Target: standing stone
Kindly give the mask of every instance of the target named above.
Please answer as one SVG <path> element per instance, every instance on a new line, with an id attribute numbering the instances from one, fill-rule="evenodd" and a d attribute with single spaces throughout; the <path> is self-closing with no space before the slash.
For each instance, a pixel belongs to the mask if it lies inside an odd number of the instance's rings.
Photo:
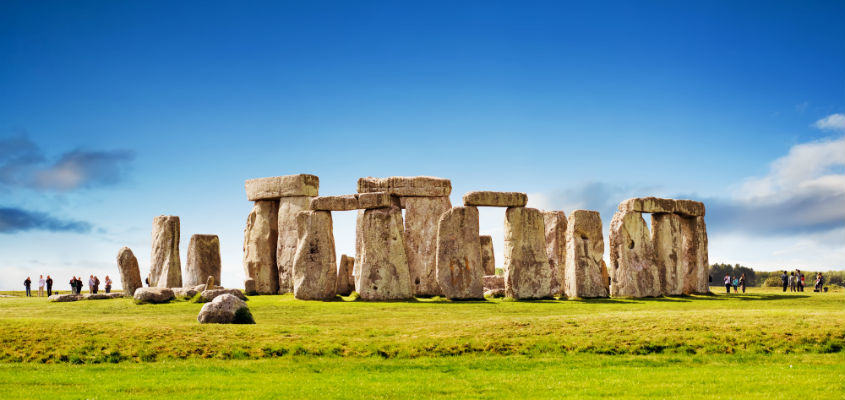
<path id="1" fill-rule="evenodd" d="M 244 281 L 244 293 L 247 295 L 253 295 L 257 294 L 255 283 L 255 280 L 252 278 L 246 278 Z"/>
<path id="2" fill-rule="evenodd" d="M 369 209 L 364 212 L 360 228 L 360 275 L 358 285 L 358 292 L 362 300 L 400 300 L 412 298 L 413 294 L 411 287 L 409 269 L 404 247 L 402 213 L 400 208 L 395 206 L 390 208 Z"/>
<path id="3" fill-rule="evenodd" d="M 483 282 L 484 272 L 481 262 L 481 247 L 479 239 L 479 216 L 477 207 L 455 207 L 445 212 L 439 220 L 437 235 L 436 260 L 436 277 L 443 294 L 450 299 L 478 299 L 483 298 L 484 290 Z"/>
<path id="4" fill-rule="evenodd" d="M 708 242 L 708 238 L 706 230 L 706 226 L 703 215 L 703 203 L 701 209 L 702 216 L 690 218 L 684 218 L 685 223 L 682 231 L 684 235 L 684 259 L 688 260 L 685 281 L 684 292 L 691 294 L 705 294 L 709 293 L 709 285 L 708 281 L 709 275 Z"/>
<path id="5" fill-rule="evenodd" d="M 341 256 L 337 272 L 337 287 L 336 291 L 338 295 L 347 296 L 355 289 L 353 274 L 355 259 L 344 254 Z"/>
<path id="6" fill-rule="evenodd" d="M 611 279 L 610 295 L 614 297 L 653 297 L 660 296 L 662 292 L 658 268 L 655 264 L 655 254 L 648 228 L 640 212 L 616 212 L 610 226 L 610 267 L 609 271 Z"/>
<path id="7" fill-rule="evenodd" d="M 359 210 L 356 219 L 356 232 L 355 255 L 353 270 L 353 277 L 356 292 L 360 293 L 360 268 L 362 260 L 361 257 L 363 246 L 363 220 L 365 210 Z"/>
<path id="8" fill-rule="evenodd" d="M 196 234 L 191 236 L 187 253 L 186 272 L 186 276 L 183 283 L 184 287 L 192 287 L 204 283 L 211 275 L 219 283 L 221 276 L 221 264 L 219 239 L 217 235 L 210 235 Z"/>
<path id="9" fill-rule="evenodd" d="M 127 247 L 121 247 L 117 256 L 117 261 L 123 287 L 123 295 L 129 297 L 133 296 L 136 289 L 143 287 L 138 262 L 132 251 Z"/>
<path id="10" fill-rule="evenodd" d="M 604 241 L 602 231 L 602 223 L 599 213 L 595 211 L 575 210 L 570 215 L 567 223 L 566 244 L 565 284 L 564 289 L 566 296 L 584 298 L 607 297 L 609 292 L 606 283 L 602 278 L 602 268 L 604 248 Z"/>
<path id="11" fill-rule="evenodd" d="M 495 266 L 495 261 L 492 237 L 487 235 L 479 236 L 479 240 L 481 248 L 481 260 L 483 269 L 485 275 L 496 275 Z"/>
<path id="12" fill-rule="evenodd" d="M 545 247 L 545 234 L 543 213 L 534 208 L 516 207 L 510 207 L 506 210 L 505 217 L 504 268 L 505 272 L 505 287 L 507 296 L 517 299 L 535 299 L 552 297 L 552 273 Z"/>
<path id="13" fill-rule="evenodd" d="M 332 219 L 330 211 L 302 211 L 297 216 L 299 239 L 294 259 L 293 270 L 294 295 L 297 299 L 306 300 L 327 300 L 335 297 L 337 280 L 335 247 L 332 226 Z"/>
<path id="14" fill-rule="evenodd" d="M 299 235 L 297 231 L 297 222 L 296 217 L 299 212 L 309 210 L 312 197 L 296 196 L 280 198 L 278 202 L 278 218 L 277 222 L 278 234 L 278 240 L 276 246 L 276 259 L 278 274 L 278 293 L 287 293 L 293 291 L 293 263 L 296 252 Z"/>
<path id="15" fill-rule="evenodd" d="M 709 273 L 706 228 L 703 217 L 689 217 L 676 214 L 652 214 L 652 239 L 655 251 L 655 262 L 661 282 L 662 293 L 666 295 L 697 294 L 705 294 L 709 292 L 708 277 Z"/>
<path id="16" fill-rule="evenodd" d="M 543 213 L 545 229 L 545 241 L 546 249 L 552 274 L 552 280 L 551 287 L 553 295 L 561 295 L 563 292 L 563 287 L 565 280 L 565 271 L 566 235 L 567 220 L 564 211 L 546 211 Z"/>
<path id="17" fill-rule="evenodd" d="M 159 216 L 154 218 L 152 233 L 151 272 L 150 285 L 154 287 L 170 288 L 182 286 L 181 266 L 179 250 L 180 230 L 180 224 L 179 217 L 175 216 Z"/>
<path id="18" fill-rule="evenodd" d="M 244 234 L 244 255 L 243 260 L 245 276 L 254 280 L 254 291 L 259 294 L 276 294 L 278 290 L 279 279 L 276 263 L 276 256 L 278 205 L 277 200 L 260 200 L 255 202 L 252 210 L 248 217 Z"/>
<path id="19" fill-rule="evenodd" d="M 449 197 L 405 197 L 404 243 L 409 266 L 413 291 L 416 296 L 440 296 L 442 292 L 437 280 L 437 273 L 436 262 L 438 222 L 443 214 L 451 208 Z"/>

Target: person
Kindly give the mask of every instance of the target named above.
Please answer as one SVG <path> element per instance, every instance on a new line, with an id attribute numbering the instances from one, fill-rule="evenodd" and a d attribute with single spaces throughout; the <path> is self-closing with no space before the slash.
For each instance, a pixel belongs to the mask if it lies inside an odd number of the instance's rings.
<path id="1" fill-rule="evenodd" d="M 42 275 L 40 275 L 39 278 L 39 297 L 43 297 L 45 292 L 45 290 L 44 292 L 46 282 Z"/>
<path id="2" fill-rule="evenodd" d="M 815 291 L 821 292 L 824 284 L 824 280 L 823 276 L 821 272 L 819 272 L 818 274 L 817 272 L 817 277 L 815 287 Z"/>
<path id="3" fill-rule="evenodd" d="M 804 273 L 800 273 L 799 286 L 800 290 L 799 291 L 804 293 L 805 279 Z"/>
<path id="4" fill-rule="evenodd" d="M 145 282 L 149 288 L 150 285 L 150 279 L 149 274 L 145 279 Z"/>
<path id="5" fill-rule="evenodd" d="M 795 292 L 795 287 L 794 270 L 792 273 L 791 271 L 788 279 L 789 289 L 790 292 Z"/>
<path id="6" fill-rule="evenodd" d="M 69 284 L 71 287 L 71 294 L 76 294 L 76 278 L 74 275 L 69 282 Z"/>
<path id="7" fill-rule="evenodd" d="M 82 280 L 81 281 L 81 276 L 77 278 L 77 295 L 81 295 L 82 288 L 84 287 L 84 284 Z"/>
<path id="8" fill-rule="evenodd" d="M 97 276 L 94 276 L 94 283 L 93 287 L 94 289 L 93 293 L 98 293 L 99 289 L 100 281 Z"/>
<path id="9" fill-rule="evenodd" d="M 93 292 L 94 286 L 94 280 L 93 275 L 89 275 L 88 285 L 89 291 L 89 293 L 95 293 Z"/>
<path id="10" fill-rule="evenodd" d="M 731 279 L 729 274 L 726 274 L 724 278 L 724 284 L 726 289 L 726 293 L 729 294 L 730 294 Z"/>
<path id="11" fill-rule="evenodd" d="M 788 276 L 785 270 L 784 270 L 782 275 L 781 276 L 783 291 L 784 292 L 786 292 L 788 284 Z"/>
<path id="12" fill-rule="evenodd" d="M 25 288 L 27 297 L 31 297 L 31 280 L 28 276 L 24 282 L 24 284 Z"/>
<path id="13" fill-rule="evenodd" d="M 48 297 L 52 295 L 52 289 L 53 281 L 50 275 L 48 275 L 46 281 L 46 285 L 47 293 Z"/>
<path id="14" fill-rule="evenodd" d="M 743 293 L 745 293 L 746 289 L 745 276 L 744 272 L 739 279 L 739 284 Z"/>
<path id="15" fill-rule="evenodd" d="M 105 293 L 109 294 L 111 289 L 112 283 L 112 281 L 108 275 L 106 275 L 105 278 Z"/>
<path id="16" fill-rule="evenodd" d="M 739 282 L 738 278 L 734 277 L 732 281 L 732 284 L 734 291 L 735 294 L 738 293 L 738 286 Z"/>

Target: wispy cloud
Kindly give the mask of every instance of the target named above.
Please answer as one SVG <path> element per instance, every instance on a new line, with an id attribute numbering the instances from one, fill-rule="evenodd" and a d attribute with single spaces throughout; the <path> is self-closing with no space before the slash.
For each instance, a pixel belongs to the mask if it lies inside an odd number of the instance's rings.
<path id="1" fill-rule="evenodd" d="M 72 150 L 61 155 L 51 164 L 39 147 L 25 136 L 20 135 L 0 140 L 0 185 L 23 187 L 44 190 L 67 191 L 80 188 L 90 188 L 117 184 L 125 178 L 130 163 L 135 156 L 128 150 L 96 151 L 81 149 Z"/>
<path id="2" fill-rule="evenodd" d="M 837 131 L 845 131 L 845 114 L 839 113 L 835 113 L 837 114 L 832 114 L 824 118 L 817 120 L 814 124 L 815 127 L 822 130 Z"/>
<path id="3" fill-rule="evenodd" d="M 89 223 L 81 221 L 67 220 L 54 217 L 46 213 L 25 210 L 20 208 L 6 207 L 0 207 L 0 234 L 5 233 L 12 233 L 35 230 L 42 230 L 58 232 L 65 232 L 86 233 L 91 231 L 92 227 Z"/>

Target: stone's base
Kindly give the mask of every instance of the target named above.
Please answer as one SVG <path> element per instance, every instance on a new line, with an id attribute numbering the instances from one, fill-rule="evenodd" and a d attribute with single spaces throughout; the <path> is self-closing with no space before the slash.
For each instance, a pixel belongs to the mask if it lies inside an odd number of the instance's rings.
<path id="1" fill-rule="evenodd" d="M 602 277 L 602 271 L 604 247 L 601 218 L 598 212 L 585 210 L 575 210 L 570 215 L 567 222 L 566 241 L 566 259 L 564 280 L 564 292 L 567 297 L 589 298 L 608 297 L 608 290 L 606 282 Z"/>
<path id="2" fill-rule="evenodd" d="M 527 197 L 526 193 L 512 192 L 477 191 L 467 193 L 463 197 L 464 206 L 481 206 L 504 207 L 524 207 L 527 203 Z"/>
<path id="3" fill-rule="evenodd" d="M 411 289 L 409 269 L 404 247 L 402 213 L 400 208 L 395 206 L 389 208 L 369 209 L 364 212 L 359 223 L 356 242 L 360 250 L 356 260 L 356 265 L 360 262 L 359 276 L 356 285 L 361 300 L 372 301 L 409 299 L 413 297 L 413 293 Z"/>
<path id="4" fill-rule="evenodd" d="M 245 188 L 247 195 L 248 201 L 269 200 L 276 200 L 283 197 L 294 196 L 306 196 L 311 197 L 318 196 L 319 180 L 317 176 L 305 174 L 250 179 L 245 182 Z"/>
<path id="5" fill-rule="evenodd" d="M 454 207 L 444 213 L 439 221 L 437 237 L 436 260 L 436 277 L 443 294 L 450 299 L 476 299 L 483 298 L 483 280 L 484 272 L 481 263 L 481 248 L 479 240 L 479 223 L 478 209 L 474 207 Z"/>
<path id="6" fill-rule="evenodd" d="M 553 278 L 551 269 L 545 249 L 545 234 L 543 214 L 537 209 L 521 207 L 510 207 L 506 210 L 505 223 L 505 244 L 504 248 L 505 270 L 505 287 L 507 296 L 517 299 L 531 299 L 550 298 L 553 294 L 551 287 Z"/>

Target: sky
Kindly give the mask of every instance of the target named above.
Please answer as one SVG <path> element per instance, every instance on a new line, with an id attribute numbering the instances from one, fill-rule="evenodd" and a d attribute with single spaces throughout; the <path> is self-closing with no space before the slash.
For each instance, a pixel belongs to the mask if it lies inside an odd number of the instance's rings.
<path id="1" fill-rule="evenodd" d="M 529 206 L 557 210 L 591 209 L 601 211 L 605 233 L 618 203 L 630 197 L 653 196 L 696 199 L 706 204 L 710 262 L 739 263 L 760 270 L 791 268 L 822 270 L 845 268 L 845 4 L 841 1 L 765 1 L 427 2 L 25 1 L 0 1 L 0 290 L 19 289 L 25 277 L 52 274 L 59 288 L 73 275 L 110 275 L 120 285 L 115 255 L 128 245 L 138 258 L 144 276 L 149 269 L 152 218 L 163 214 L 180 216 L 182 264 L 191 234 L 220 235 L 224 286 L 242 286 L 243 229 L 252 205 L 245 197 L 245 179 L 302 173 L 320 176 L 320 195 L 354 194 L 358 177 L 431 175 L 452 179 L 452 205 L 460 205 L 463 193 L 475 190 L 521 191 L 529 194 Z M 480 232 L 493 235 L 497 264 L 502 265 L 504 209 L 481 209 Z M 337 254 L 354 254 L 354 211 L 333 213 Z"/>

